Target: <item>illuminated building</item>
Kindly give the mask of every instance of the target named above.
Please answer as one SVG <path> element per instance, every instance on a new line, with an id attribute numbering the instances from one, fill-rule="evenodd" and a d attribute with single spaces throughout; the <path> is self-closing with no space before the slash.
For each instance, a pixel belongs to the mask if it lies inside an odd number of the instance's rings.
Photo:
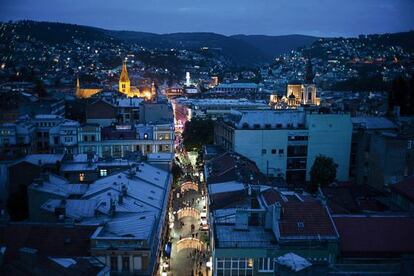
<path id="1" fill-rule="evenodd" d="M 143 98 L 147 100 L 154 100 L 156 97 L 156 89 L 155 84 L 153 81 L 151 87 L 145 87 L 141 89 L 135 86 L 131 86 L 126 64 L 126 62 L 123 63 L 123 64 L 121 73 L 119 81 L 119 86 L 118 91 L 123 94 L 124 94 L 128 97 L 134 97 Z"/>
<path id="2" fill-rule="evenodd" d="M 305 79 L 304 83 L 297 82 L 295 81 L 288 84 L 287 88 L 287 92 L 286 96 L 288 100 L 288 105 L 291 107 L 296 107 L 302 105 L 320 105 L 320 98 L 317 97 L 317 91 L 316 86 L 313 82 L 314 75 L 312 71 L 312 66 L 309 60 L 306 67 Z"/>
<path id="3" fill-rule="evenodd" d="M 123 93 L 129 96 L 130 96 L 131 92 L 130 86 L 130 82 L 126 65 L 126 62 L 123 62 L 121 74 L 119 81 L 119 92 Z"/>
<path id="4" fill-rule="evenodd" d="M 88 98 L 92 96 L 97 93 L 101 92 L 103 90 L 99 88 L 92 88 L 84 89 L 80 88 L 80 84 L 79 77 L 77 78 L 76 91 L 76 97 L 81 98 Z"/>
<path id="5" fill-rule="evenodd" d="M 146 100 L 154 100 L 156 97 L 156 89 L 155 84 L 153 81 L 151 87 L 145 87 L 141 89 L 135 86 L 131 86 L 131 82 L 128 74 L 126 62 L 123 62 L 121 74 L 119 80 L 119 84 L 118 91 L 128 97 L 134 97 L 143 98 Z M 88 98 L 102 91 L 104 89 L 96 88 L 84 89 L 80 88 L 80 83 L 78 77 L 76 88 L 76 96 L 79 98 Z"/>

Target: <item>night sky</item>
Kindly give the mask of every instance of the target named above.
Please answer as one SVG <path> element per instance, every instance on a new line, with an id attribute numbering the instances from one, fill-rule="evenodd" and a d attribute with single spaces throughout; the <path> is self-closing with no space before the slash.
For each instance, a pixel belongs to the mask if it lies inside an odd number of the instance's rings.
<path id="1" fill-rule="evenodd" d="M 24 19 L 72 23 L 118 30 L 133 30 L 160 33 L 183 32 L 214 32 L 228 35 L 233 34 L 266 34 L 270 35 L 293 34 L 305 34 L 319 36 L 354 36 L 361 34 L 406 31 L 414 29 L 414 0 L 114 0 L 110 1 L 104 0 L 0 0 L 0 21 Z"/>

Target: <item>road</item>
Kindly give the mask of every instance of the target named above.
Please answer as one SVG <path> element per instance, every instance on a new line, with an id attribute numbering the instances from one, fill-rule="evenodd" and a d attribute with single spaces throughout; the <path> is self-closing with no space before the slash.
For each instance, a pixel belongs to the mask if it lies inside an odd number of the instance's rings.
<path id="1" fill-rule="evenodd" d="M 209 237 L 208 224 L 206 212 L 206 197 L 204 196 L 202 184 L 198 179 L 197 174 L 190 162 L 188 155 L 185 151 L 177 150 L 176 156 L 185 175 L 178 182 L 179 185 L 172 190 L 172 203 L 169 211 L 170 217 L 170 230 L 169 241 L 171 244 L 171 253 L 169 258 L 165 256 L 162 259 L 161 267 L 163 271 L 159 273 L 163 276 L 172 275 L 176 276 L 211 275 L 211 271 L 208 266 L 210 258 L 209 246 Z"/>

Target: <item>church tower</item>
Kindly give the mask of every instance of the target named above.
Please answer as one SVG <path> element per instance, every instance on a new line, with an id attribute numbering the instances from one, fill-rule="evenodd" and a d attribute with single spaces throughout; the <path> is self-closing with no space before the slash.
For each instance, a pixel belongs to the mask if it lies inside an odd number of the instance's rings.
<path id="1" fill-rule="evenodd" d="M 130 82 L 127 70 L 126 62 L 125 61 L 123 62 L 122 71 L 120 76 L 119 85 L 119 92 L 123 93 L 129 96 L 130 94 Z"/>

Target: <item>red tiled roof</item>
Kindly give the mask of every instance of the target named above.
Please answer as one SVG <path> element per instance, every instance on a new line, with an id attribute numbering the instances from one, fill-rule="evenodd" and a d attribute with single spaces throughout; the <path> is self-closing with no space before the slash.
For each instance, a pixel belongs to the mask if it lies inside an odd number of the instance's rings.
<path id="1" fill-rule="evenodd" d="M 335 229 L 327 209 L 319 201 L 312 197 L 308 196 L 300 196 L 300 199 L 296 197 L 282 196 L 276 189 L 268 189 L 261 194 L 265 202 L 268 206 L 272 205 L 277 202 L 279 202 L 281 206 L 281 219 L 279 222 L 279 226 L 281 237 L 313 236 L 337 236 Z"/>
<path id="2" fill-rule="evenodd" d="M 348 214 L 366 211 L 383 211 L 387 208 L 374 198 L 381 195 L 379 192 L 372 189 L 366 186 L 355 185 L 351 184 L 343 184 L 338 186 L 331 186 L 322 188 L 322 192 L 326 197 L 328 206 L 331 212 L 335 214 Z"/>
<path id="3" fill-rule="evenodd" d="M 413 236 L 414 230 L 414 217 L 389 217 L 385 216 L 379 217 L 356 216 L 332 217 L 340 236 L 340 246 L 341 252 L 344 256 L 367 257 L 392 256 L 409 253 L 414 253 L 414 240 Z"/>
<path id="4" fill-rule="evenodd" d="M 282 202 L 282 199 L 279 192 L 274 189 L 268 189 L 262 193 L 263 198 L 268 206 L 272 205 L 276 202 Z"/>
<path id="5" fill-rule="evenodd" d="M 6 225 L 0 225 L 0 244 L 6 247 L 6 261 L 11 261 L 19 256 L 19 249 L 22 247 L 28 247 L 37 249 L 41 255 L 47 256 L 64 257 L 86 256 L 90 256 L 90 238 L 98 226 L 65 226 L 62 224 L 45 224 L 23 223 L 10 223 Z"/>
<path id="6" fill-rule="evenodd" d="M 408 199 L 409 201 L 414 202 L 414 176 L 411 176 L 400 182 L 394 185 L 391 185 L 391 189 Z"/>
<path id="7" fill-rule="evenodd" d="M 244 182 L 249 182 L 256 183 L 260 181 L 265 181 L 265 178 L 263 174 L 262 175 L 254 162 L 240 155 L 233 153 L 226 152 L 212 159 L 207 162 L 207 167 L 211 169 L 209 175 L 207 179 L 208 184 L 232 181 L 236 180 Z M 253 177 L 253 180 L 250 178 Z"/>
<path id="8" fill-rule="evenodd" d="M 279 223 L 279 226 L 281 237 L 300 236 L 337 236 L 334 226 L 325 207 L 319 202 L 315 201 L 293 202 L 288 201 L 281 204 L 282 208 L 281 219 Z"/>

